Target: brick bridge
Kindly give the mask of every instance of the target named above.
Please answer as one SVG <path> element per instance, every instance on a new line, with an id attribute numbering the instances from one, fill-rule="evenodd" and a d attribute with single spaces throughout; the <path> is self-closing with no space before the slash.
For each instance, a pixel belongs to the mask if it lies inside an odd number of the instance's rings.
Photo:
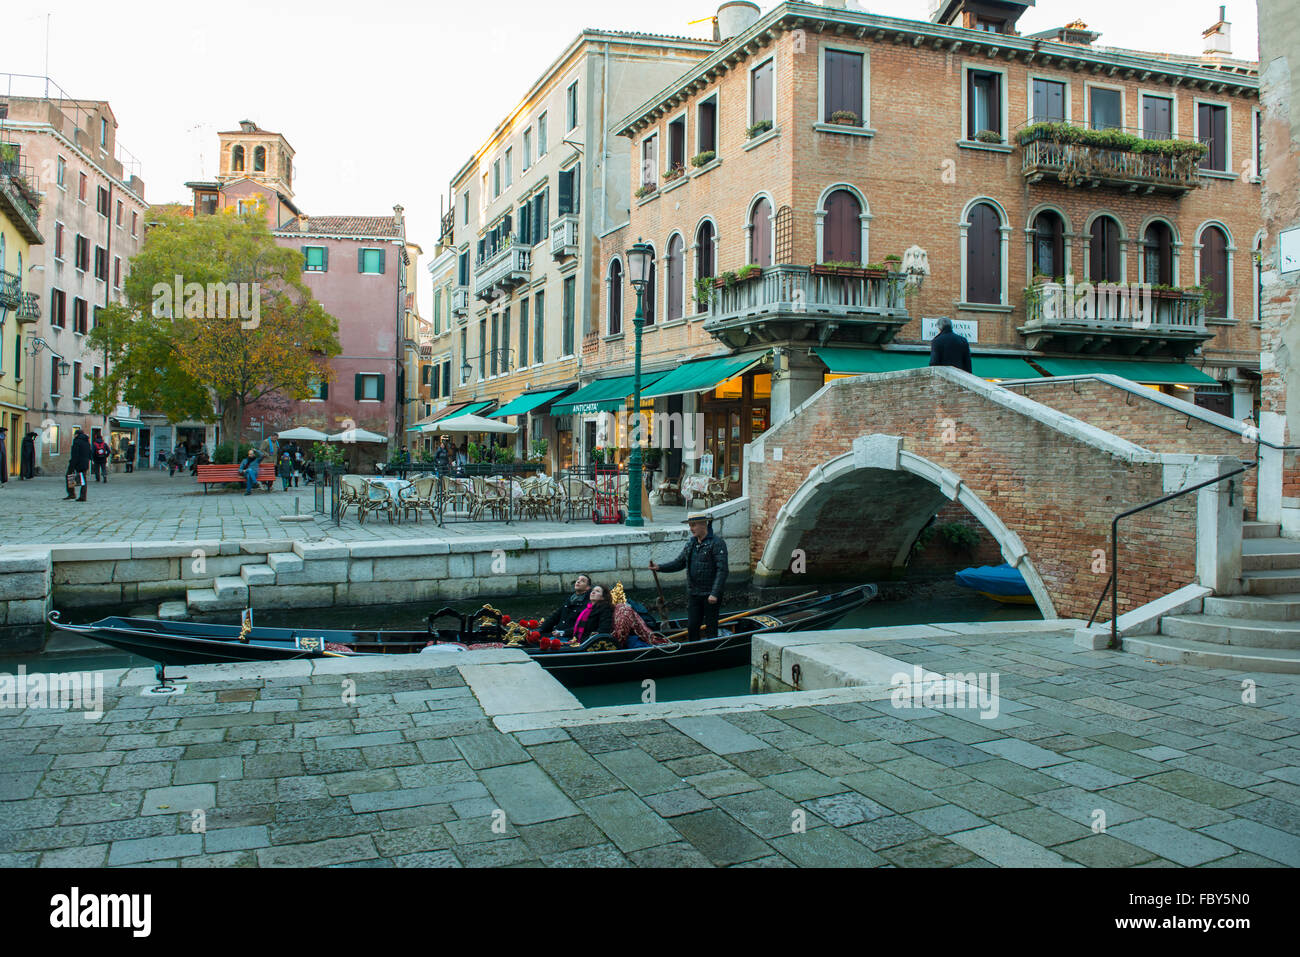
<path id="1" fill-rule="evenodd" d="M 1233 421 L 1109 375 L 1085 377 L 1081 383 L 1056 380 L 1001 387 L 952 368 L 928 368 L 834 380 L 750 446 L 744 486 L 750 507 L 750 552 L 756 582 L 798 581 L 799 564 L 812 580 L 870 580 L 898 576 L 921 529 L 950 501 L 958 503 L 995 539 L 1006 561 L 1021 570 L 1044 617 L 1089 617 L 1104 585 L 1108 567 L 1110 522 L 1117 513 L 1238 467 L 1254 457 Z M 1242 485 L 1225 483 L 1135 515 L 1121 525 L 1121 613 L 1196 582 L 1226 593 L 1234 590 L 1240 574 Z"/>

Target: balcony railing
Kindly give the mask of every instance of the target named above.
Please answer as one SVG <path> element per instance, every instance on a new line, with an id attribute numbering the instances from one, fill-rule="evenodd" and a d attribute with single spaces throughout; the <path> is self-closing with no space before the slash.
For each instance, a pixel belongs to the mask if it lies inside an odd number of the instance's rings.
<path id="1" fill-rule="evenodd" d="M 1204 300 L 1200 293 L 1191 291 L 1157 291 L 1134 285 L 1099 283 L 1085 296 L 1080 296 L 1077 287 L 1066 287 L 1052 282 L 1037 285 L 1026 297 L 1025 305 L 1027 321 L 1020 329 L 1031 349 L 1048 348 L 1065 351 L 1101 352 L 1109 350 L 1127 353 L 1187 355 L 1214 335 L 1206 325 Z"/>
<path id="2" fill-rule="evenodd" d="M 1068 186 L 1089 186 L 1104 185 L 1129 189 L 1183 194 L 1200 186 L 1199 160 L 1192 154 L 1142 153 L 1083 144 L 1059 142 L 1051 139 L 1038 139 L 1022 145 L 1022 173 L 1029 184 L 1037 183 L 1050 176 Z"/>
<path id="3" fill-rule="evenodd" d="M 558 218 L 551 226 L 551 241 L 550 245 L 552 257 L 559 258 L 577 255 L 579 247 L 578 238 L 578 220 L 576 215 L 566 214 Z"/>
<path id="4" fill-rule="evenodd" d="M 29 241 L 39 236 L 39 217 L 41 198 L 38 181 L 31 167 L 23 163 L 16 154 L 5 160 L 0 152 L 0 189 L 26 222 L 20 225 L 26 226 Z M 0 143 L 0 150 L 9 145 L 12 149 L 12 144 Z"/>
<path id="5" fill-rule="evenodd" d="M 454 218 L 455 210 L 450 210 L 441 217 L 439 242 L 445 245 L 454 245 Z"/>
<path id="6" fill-rule="evenodd" d="M 498 289 L 507 290 L 529 281 L 531 274 L 531 255 L 528 247 L 515 243 L 500 246 L 492 255 L 486 257 L 476 267 L 474 281 L 474 294 L 476 298 L 484 299 L 491 298 Z"/>
<path id="7" fill-rule="evenodd" d="M 816 340 L 820 345 L 832 340 L 866 343 L 888 343 L 909 318 L 905 297 L 905 275 L 855 269 L 851 272 L 824 273 L 805 266 L 779 265 L 764 268 L 760 276 L 713 289 L 705 330 L 736 348 L 776 340 Z"/>
<path id="8" fill-rule="evenodd" d="M 23 293 L 22 300 L 17 312 L 17 320 L 21 323 L 37 321 L 41 318 L 41 299 L 38 293 L 32 292 Z"/>
<path id="9" fill-rule="evenodd" d="M 18 275 L 0 269 L 0 307 L 8 309 L 17 309 L 22 302 L 21 279 Z"/>

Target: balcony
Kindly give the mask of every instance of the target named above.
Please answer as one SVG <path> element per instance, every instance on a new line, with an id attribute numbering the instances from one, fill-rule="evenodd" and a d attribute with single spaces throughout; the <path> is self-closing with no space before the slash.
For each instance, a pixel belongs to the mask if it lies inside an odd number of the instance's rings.
<path id="1" fill-rule="evenodd" d="M 513 288 L 531 280 L 531 260 L 529 248 L 512 242 L 507 242 L 497 248 L 495 252 L 485 257 L 476 267 L 474 279 L 474 296 L 482 300 L 493 298 L 499 291 L 506 293 Z"/>
<path id="2" fill-rule="evenodd" d="M 29 242 L 40 242 L 42 238 L 39 231 L 39 215 L 41 199 L 38 182 L 31 168 L 21 162 L 11 144 L 0 143 L 0 195 L 13 214 L 14 224 Z M 3 152 L 7 146 L 11 152 Z"/>
<path id="3" fill-rule="evenodd" d="M 1199 144 L 1194 141 L 1149 141 L 1122 131 L 1092 131 L 1061 124 L 1038 124 L 1024 130 L 1018 138 L 1022 147 L 1022 173 L 1027 184 L 1062 185 L 1069 187 L 1112 187 L 1145 194 L 1153 192 L 1181 196 L 1201 185 Z M 1143 143 L 1160 143 L 1161 151 L 1145 151 Z"/>
<path id="4" fill-rule="evenodd" d="M 1198 291 L 1155 291 L 1135 285 L 1098 284 L 1093 294 L 1081 297 L 1074 286 L 1045 283 L 1025 292 L 1026 322 L 1019 330 L 1029 349 L 1089 354 L 1098 353 L 1127 355 L 1187 357 L 1215 334 L 1206 327 L 1204 300 Z"/>
<path id="5" fill-rule="evenodd" d="M 458 286 L 453 289 L 451 297 L 451 310 L 453 315 L 460 316 L 464 316 L 468 314 L 469 304 L 469 292 L 467 287 L 463 286 Z"/>
<path id="6" fill-rule="evenodd" d="M 571 256 L 576 256 L 579 250 L 578 233 L 578 220 L 576 215 L 566 214 L 559 217 L 551 226 L 551 239 L 550 246 L 552 257 L 556 259 L 561 259 Z"/>
<path id="7" fill-rule="evenodd" d="M 36 292 L 28 292 L 23 294 L 21 303 L 18 308 L 16 318 L 19 323 L 27 323 L 37 321 L 41 318 L 41 298 Z"/>
<path id="8" fill-rule="evenodd" d="M 447 211 L 441 218 L 440 227 L 439 243 L 446 246 L 454 245 L 454 219 L 455 209 Z"/>
<path id="9" fill-rule="evenodd" d="M 22 300 L 21 277 L 13 273 L 0 269 L 0 308 L 15 309 L 19 308 Z"/>
<path id="10" fill-rule="evenodd" d="M 904 296 L 905 280 L 904 274 L 863 269 L 829 271 L 804 266 L 782 265 L 764 268 L 758 276 L 714 287 L 704 330 L 736 350 L 778 342 L 819 344 L 831 342 L 881 344 L 889 342 L 910 319 Z"/>

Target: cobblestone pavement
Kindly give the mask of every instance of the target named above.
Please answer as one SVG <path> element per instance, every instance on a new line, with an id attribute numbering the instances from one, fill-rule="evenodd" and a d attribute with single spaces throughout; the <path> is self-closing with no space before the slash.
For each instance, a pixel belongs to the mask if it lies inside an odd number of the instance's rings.
<path id="1" fill-rule="evenodd" d="M 977 712 L 894 708 L 889 700 L 508 733 L 497 731 L 456 669 L 357 676 L 355 704 L 343 703 L 339 677 L 318 676 L 191 686 L 182 698 L 159 704 L 132 691 L 110 699 L 102 721 L 61 711 L 0 712 L 0 865 L 51 866 L 491 866 L 1300 866 L 1300 680 L 1291 676 L 1257 675 L 1256 703 L 1243 702 L 1243 675 L 1147 662 L 1134 655 L 1076 650 L 1065 636 L 971 636 L 950 625 L 942 637 L 877 643 L 878 651 L 939 672 L 996 672 L 1002 698 L 998 718 L 980 721 Z M 194 809 L 203 810 L 206 833 L 194 832 Z"/>
<path id="2" fill-rule="evenodd" d="M 213 486 L 207 495 L 188 473 L 169 478 L 165 471 L 110 474 L 107 485 L 90 481 L 86 503 L 66 501 L 63 476 L 44 476 L 28 481 L 11 480 L 0 487 L 0 544 L 106 543 L 156 541 L 279 539 L 361 541 L 407 538 L 431 538 L 479 535 L 508 527 L 504 523 L 451 521 L 442 530 L 425 514 L 419 523 L 412 519 L 390 524 L 385 517 L 371 517 L 361 526 L 350 511 L 338 527 L 325 516 L 314 514 L 314 493 L 311 488 L 260 490 L 246 497 L 236 488 Z M 510 524 L 511 533 L 591 530 L 591 522 L 562 523 L 528 518 Z M 657 507 L 647 527 L 669 526 L 679 528 L 686 509 Z M 296 498 L 300 512 L 313 514 L 311 522 L 280 522 L 280 516 L 293 513 Z"/>

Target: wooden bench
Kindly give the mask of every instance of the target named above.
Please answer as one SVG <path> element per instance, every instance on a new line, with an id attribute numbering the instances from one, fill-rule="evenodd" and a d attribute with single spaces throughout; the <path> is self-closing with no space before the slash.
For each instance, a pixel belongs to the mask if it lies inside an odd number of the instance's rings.
<path id="1" fill-rule="evenodd" d="M 197 466 L 196 481 L 204 486 L 205 495 L 209 485 L 230 483 L 245 484 L 245 479 L 239 472 L 239 466 L 234 464 L 207 464 Z M 276 480 L 275 465 L 264 461 L 258 467 L 258 482 L 263 484 L 269 492 Z"/>

